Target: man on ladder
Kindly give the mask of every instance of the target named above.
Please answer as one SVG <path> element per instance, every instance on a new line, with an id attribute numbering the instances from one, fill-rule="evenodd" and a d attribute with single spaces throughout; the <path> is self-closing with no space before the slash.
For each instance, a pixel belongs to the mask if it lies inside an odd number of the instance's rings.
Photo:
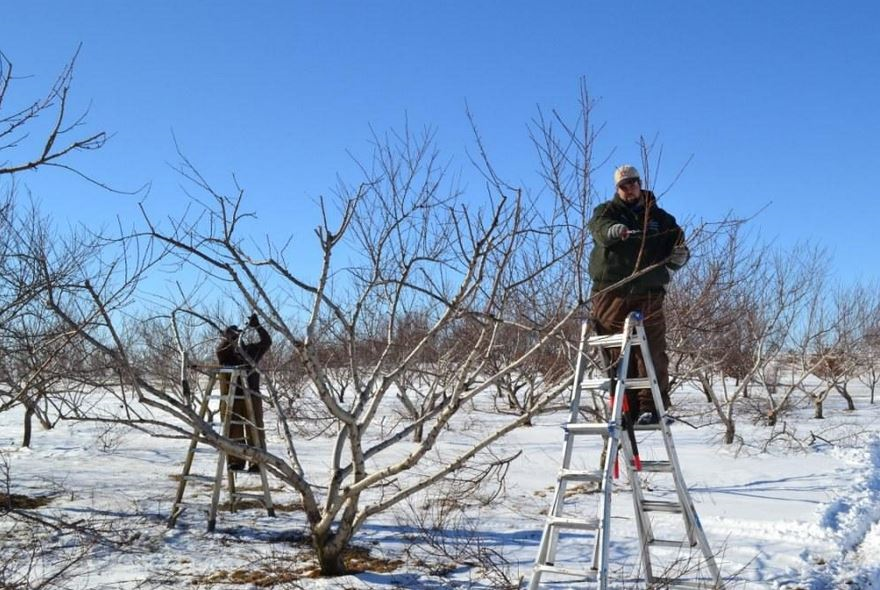
<path id="1" fill-rule="evenodd" d="M 248 366 L 246 383 L 242 383 L 240 378 L 234 383 L 230 383 L 230 373 L 220 373 L 220 388 L 222 398 L 226 400 L 229 386 L 239 388 L 233 392 L 233 402 L 229 436 L 233 440 L 266 450 L 262 400 L 260 393 L 260 373 L 255 367 L 271 345 L 271 339 L 267 331 L 261 326 L 257 314 L 251 314 L 247 326 L 256 330 L 260 340 L 251 343 L 241 342 L 241 332 L 237 326 L 230 326 L 221 333 L 221 338 L 216 350 L 217 359 L 220 364 L 227 367 Z M 230 456 L 228 468 L 235 471 L 247 470 L 253 472 L 259 472 L 259 466 L 254 464 L 246 466 L 243 458 Z M 253 412 L 254 428 L 245 428 L 248 401 L 245 396 L 249 397 Z M 221 416 L 225 416 L 229 408 L 221 407 Z"/>
<path id="2" fill-rule="evenodd" d="M 595 243 L 588 263 L 592 283 L 592 300 L 591 317 L 595 332 L 600 335 L 620 333 L 628 315 L 636 310 L 641 313 L 664 406 L 669 407 L 669 380 L 665 338 L 666 326 L 663 306 L 666 286 L 671 279 L 671 271 L 681 269 L 690 258 L 682 229 L 678 226 L 674 217 L 659 207 L 653 192 L 643 189 L 638 169 L 630 165 L 622 165 L 614 171 L 616 194 L 612 199 L 597 206 L 588 225 Z M 649 390 L 627 391 L 628 415 L 632 421 L 642 425 L 657 423 L 663 408 L 656 408 Z M 639 351 L 631 368 L 629 377 L 646 377 L 645 366 Z M 617 351 L 610 351 L 614 362 Z"/>
<path id="3" fill-rule="evenodd" d="M 690 258 L 681 229 L 670 214 L 657 207 L 653 193 L 642 189 L 638 170 L 626 164 L 614 171 L 616 194 L 612 200 L 598 205 L 588 225 L 595 239 L 589 269 L 593 282 L 591 322 L 596 335 L 589 336 L 588 322 L 583 323 L 573 381 L 568 420 L 564 426 L 563 456 L 528 589 L 538 590 L 543 574 L 581 577 L 596 582 L 600 590 L 608 589 L 611 522 L 612 480 L 618 476 L 618 452 L 626 471 L 631 488 L 641 565 L 647 587 L 723 589 L 724 584 L 681 471 L 665 411 L 669 404 L 668 360 L 665 351 L 665 322 L 662 303 L 671 272 L 682 267 Z M 681 550 L 699 549 L 708 574 L 699 580 L 661 576 L 650 551 Z M 566 514 L 567 485 L 577 482 L 599 483 L 600 490 L 596 518 L 587 517 L 581 512 Z M 562 531 L 590 532 L 594 547 L 590 568 L 583 568 L 586 557 L 577 551 L 574 556 L 558 554 Z M 608 419 L 583 423 L 580 400 L 582 389 L 608 392 Z M 604 441 L 599 470 L 581 469 L 575 460 L 575 440 L 599 436 Z M 662 444 L 657 450 L 661 458 L 641 461 L 634 432 L 639 431 L 659 433 Z M 685 538 L 655 534 L 653 516 L 665 514 L 680 516 Z M 588 350 L 597 350 L 607 366 L 607 376 L 597 379 L 585 379 L 585 360 Z M 665 493 L 656 486 L 648 486 L 644 473 L 663 477 L 673 493 Z"/>

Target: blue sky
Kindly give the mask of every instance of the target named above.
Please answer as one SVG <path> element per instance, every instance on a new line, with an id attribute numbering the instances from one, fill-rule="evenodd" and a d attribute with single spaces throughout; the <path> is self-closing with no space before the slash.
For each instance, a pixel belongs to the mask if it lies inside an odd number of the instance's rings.
<path id="1" fill-rule="evenodd" d="M 610 195 L 613 164 L 638 160 L 638 136 L 658 137 L 665 155 L 657 187 L 663 187 L 693 155 L 692 162 L 662 202 L 680 220 L 717 219 L 730 212 L 746 217 L 760 211 L 752 229 L 787 246 L 808 239 L 828 247 L 839 280 L 879 279 L 875 230 L 880 208 L 871 180 L 880 168 L 880 114 L 877 107 L 880 76 L 880 8 L 876 2 L 779 1 L 705 2 L 474 1 L 470 2 L 249 2 L 92 2 L 6 2 L 0 28 L 0 48 L 25 78 L 17 81 L 12 96 L 21 100 L 43 91 L 81 43 L 73 89 L 75 106 L 89 106 L 88 127 L 114 133 L 106 148 L 74 162 L 84 171 L 123 190 L 152 182 L 148 205 L 154 211 L 174 210 L 184 198 L 170 164 L 176 161 L 172 132 L 185 152 L 217 186 L 227 188 L 234 172 L 267 232 L 309 241 L 318 216 L 313 202 L 353 170 L 346 151 L 366 157 L 371 126 L 380 131 L 403 124 L 436 127 L 439 144 L 455 169 L 468 170 L 467 149 L 474 150 L 464 107 L 469 104 L 499 172 L 510 181 L 534 188 L 536 161 L 526 127 L 538 107 L 576 113 L 579 78 L 584 77 L 597 104 L 593 122 L 604 125 L 596 156 L 614 155 L 600 174 Z M 95 224 L 136 217 L 135 198 L 106 193 L 67 174 L 40 171 L 19 178 L 58 219 Z"/>

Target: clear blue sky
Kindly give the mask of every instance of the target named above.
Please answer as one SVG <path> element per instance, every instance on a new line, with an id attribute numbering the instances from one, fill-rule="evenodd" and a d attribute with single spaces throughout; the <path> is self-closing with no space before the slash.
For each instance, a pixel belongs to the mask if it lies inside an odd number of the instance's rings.
<path id="1" fill-rule="evenodd" d="M 75 105 L 91 105 L 88 126 L 115 134 L 105 149 L 75 162 L 84 171 L 120 189 L 153 182 L 148 204 L 153 211 L 173 208 L 184 198 L 169 164 L 176 161 L 172 131 L 187 155 L 220 187 L 227 187 L 232 172 L 249 194 L 248 202 L 271 233 L 308 240 L 317 221 L 313 199 L 334 187 L 336 174 L 352 170 L 345 150 L 366 156 L 370 125 L 379 130 L 403 124 L 436 126 L 439 143 L 455 167 L 468 168 L 465 150 L 473 147 L 464 110 L 468 103 L 503 177 L 533 187 L 536 162 L 525 127 L 539 106 L 575 113 L 579 78 L 583 76 L 598 104 L 593 120 L 605 124 L 597 156 L 615 153 L 602 173 L 610 196 L 612 164 L 638 160 L 637 137 L 658 135 L 665 149 L 660 187 L 693 155 L 693 161 L 663 203 L 680 219 L 717 219 L 729 211 L 746 217 L 769 205 L 753 223 L 755 230 L 786 245 L 809 239 L 829 247 L 839 279 L 880 279 L 876 230 L 880 201 L 873 181 L 880 166 L 880 3 L 811 1 L 675 2 L 506 1 L 108 2 L 7 2 L 0 24 L 0 48 L 26 78 L 15 83 L 14 97 L 22 99 L 44 90 L 81 42 L 73 89 Z M 58 218 L 93 223 L 136 217 L 135 199 L 103 192 L 67 174 L 40 172 L 19 178 Z"/>

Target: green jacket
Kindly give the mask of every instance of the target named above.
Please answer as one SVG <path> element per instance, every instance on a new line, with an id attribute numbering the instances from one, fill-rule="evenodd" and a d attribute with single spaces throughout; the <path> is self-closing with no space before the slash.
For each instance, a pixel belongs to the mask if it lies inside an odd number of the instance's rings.
<path id="1" fill-rule="evenodd" d="M 608 287 L 651 265 L 668 260 L 676 243 L 684 245 L 684 234 L 673 216 L 657 206 L 655 197 L 651 191 L 643 191 L 644 206 L 635 208 L 629 206 L 616 195 L 613 199 L 597 206 L 588 224 L 595 243 L 589 259 L 589 273 L 593 283 L 592 288 L 594 292 Z M 679 268 L 667 262 L 627 282 L 614 290 L 626 294 L 640 294 L 665 291 L 665 285 L 670 281 L 670 271 Z M 625 240 L 608 237 L 608 228 L 620 222 L 630 229 L 643 232 L 629 237 Z"/>

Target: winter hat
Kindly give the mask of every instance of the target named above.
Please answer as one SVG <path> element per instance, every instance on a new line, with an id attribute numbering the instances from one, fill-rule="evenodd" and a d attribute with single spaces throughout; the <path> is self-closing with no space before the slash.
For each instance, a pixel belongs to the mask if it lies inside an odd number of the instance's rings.
<path id="1" fill-rule="evenodd" d="M 614 173 L 615 188 L 619 186 L 621 182 L 634 178 L 640 180 L 640 176 L 638 170 L 633 166 L 625 163 L 617 168 Z"/>

